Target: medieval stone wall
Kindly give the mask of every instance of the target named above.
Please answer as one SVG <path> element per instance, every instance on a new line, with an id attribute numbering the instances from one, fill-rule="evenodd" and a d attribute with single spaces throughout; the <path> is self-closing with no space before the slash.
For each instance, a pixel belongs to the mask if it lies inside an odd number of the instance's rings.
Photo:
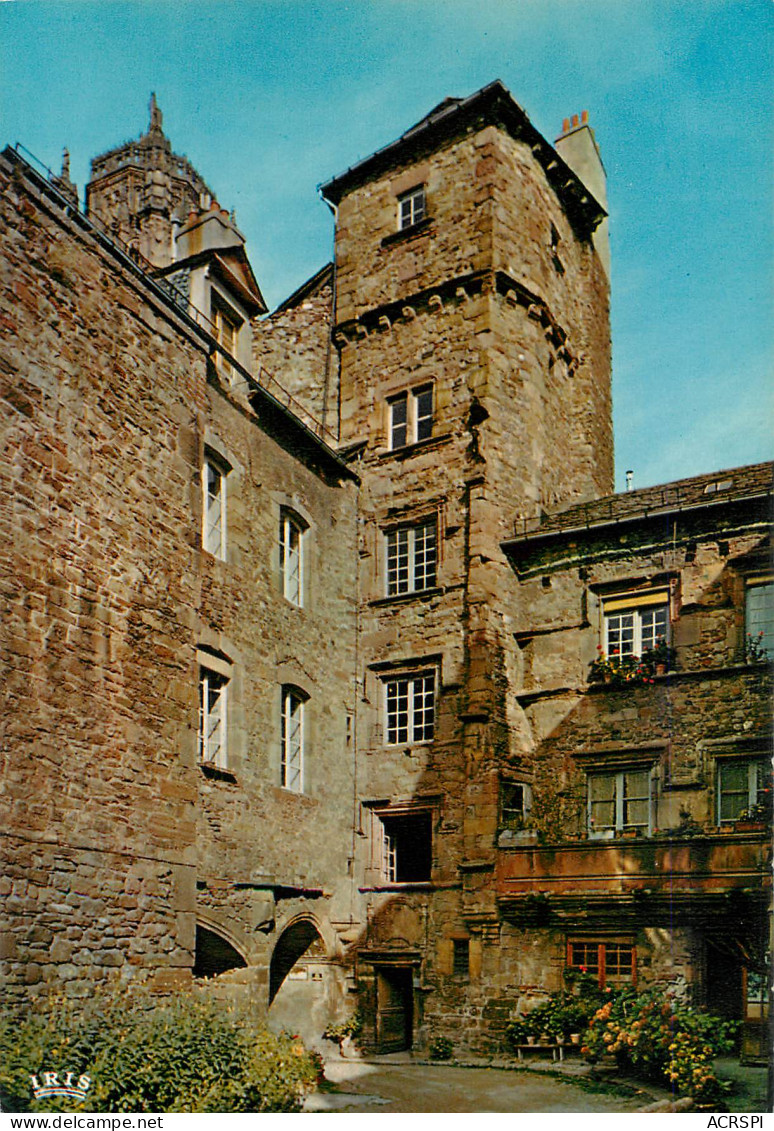
<path id="1" fill-rule="evenodd" d="M 3 628 L 5 707 L 3 828 L 15 862 L 7 867 L 4 948 L 9 992 L 61 978 L 81 989 L 112 972 L 154 974 L 159 987 L 191 974 L 197 911 L 268 966 L 267 935 L 278 919 L 272 893 L 278 883 L 298 894 L 282 906 L 288 917 L 312 904 L 318 918 L 351 919 L 352 757 L 346 719 L 353 712 L 355 486 L 328 457 L 316 453 L 288 419 L 259 422 L 241 390 L 218 389 L 205 338 L 148 284 L 3 164 L 2 195 L 4 225 L 2 395 L 7 410 L 2 432 Z M 227 774 L 205 778 L 197 765 L 198 649 L 210 650 L 231 666 Z M 307 693 L 304 794 L 280 789 L 280 698 L 284 682 Z M 202 461 L 207 450 L 227 465 L 227 548 L 224 562 L 202 549 Z M 304 521 L 305 607 L 291 606 L 281 594 L 278 544 L 281 508 L 289 508 Z"/>

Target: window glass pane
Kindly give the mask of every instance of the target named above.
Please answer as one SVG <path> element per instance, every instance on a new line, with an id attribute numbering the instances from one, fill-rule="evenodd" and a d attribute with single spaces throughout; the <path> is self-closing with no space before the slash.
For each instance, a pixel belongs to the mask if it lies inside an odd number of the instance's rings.
<path id="1" fill-rule="evenodd" d="M 199 758 L 205 762 L 225 766 L 225 690 L 227 682 L 226 677 L 206 669 L 201 669 L 199 681 Z"/>
<path id="2" fill-rule="evenodd" d="M 668 607 L 664 605 L 644 608 L 639 613 L 641 625 L 641 638 L 640 653 L 655 647 L 659 640 L 666 641 L 668 629 Z"/>
<path id="3" fill-rule="evenodd" d="M 624 656 L 634 654 L 634 613 L 621 613 L 619 614 L 612 614 L 606 617 L 606 651 L 609 656 L 614 655 Z"/>
<path id="4" fill-rule="evenodd" d="M 592 942 L 574 942 L 570 944 L 570 965 L 575 968 L 584 968 L 587 973 L 597 974 L 599 971 L 599 944 Z"/>
<path id="5" fill-rule="evenodd" d="M 433 392 L 432 387 L 415 393 L 416 429 L 416 440 L 428 438 L 432 435 L 433 413 Z"/>
<path id="6" fill-rule="evenodd" d="M 299 792 L 302 790 L 303 730 L 303 700 L 290 690 L 284 690 L 282 702 L 282 785 L 286 788 Z"/>
<path id="7" fill-rule="evenodd" d="M 408 399 L 407 394 L 390 402 L 390 447 L 394 448 L 405 446 L 408 441 L 407 421 L 408 417 Z"/>
<path id="8" fill-rule="evenodd" d="M 629 945 L 608 943 L 605 946 L 605 971 L 607 979 L 626 980 L 631 980 L 633 973 L 633 948 Z"/>
<path id="9" fill-rule="evenodd" d="M 409 532 L 408 527 L 388 533 L 387 538 L 387 589 L 388 595 L 398 595 L 409 591 Z"/>
<path id="10" fill-rule="evenodd" d="M 419 742 L 432 740 L 434 732 L 434 677 L 431 673 L 420 677 L 413 681 L 413 730 L 412 741 Z"/>
<path id="11" fill-rule="evenodd" d="M 387 740 L 388 744 L 404 743 L 408 742 L 408 734 L 409 716 L 408 712 L 409 696 L 409 683 L 407 679 L 388 681 L 386 688 L 387 716 Z"/>
<path id="12" fill-rule="evenodd" d="M 203 547 L 209 552 L 219 557 L 223 557 L 224 551 L 223 522 L 224 518 L 224 510 L 223 506 L 224 496 L 225 477 L 220 468 L 208 460 L 204 465 L 204 514 Z"/>
<path id="13" fill-rule="evenodd" d="M 650 793 L 650 775 L 647 771 L 631 771 L 623 773 L 623 827 L 648 827 L 649 823 Z"/>
<path id="14" fill-rule="evenodd" d="M 730 762 L 719 765 L 718 774 L 719 798 L 719 823 L 736 820 L 744 810 L 748 808 L 750 803 L 749 762 Z"/>
<path id="15" fill-rule="evenodd" d="M 590 775 L 589 780 L 589 817 L 590 829 L 592 833 L 615 828 L 616 812 L 615 798 L 616 794 L 615 775 Z"/>
<path id="16" fill-rule="evenodd" d="M 768 583 L 748 587 L 746 595 L 746 633 L 751 636 L 774 657 L 774 583 Z"/>
<path id="17" fill-rule="evenodd" d="M 436 525 L 435 520 L 414 528 L 414 590 L 420 590 L 436 586 Z"/>
<path id="18" fill-rule="evenodd" d="M 302 602 L 302 544 L 303 532 L 300 526 L 289 515 L 282 515 L 280 522 L 280 570 L 282 581 L 282 589 L 284 597 L 291 602 L 300 606 Z"/>
<path id="19" fill-rule="evenodd" d="M 468 940 L 461 940 L 455 939 L 453 942 L 453 975 L 467 977 L 469 974 L 469 944 Z"/>

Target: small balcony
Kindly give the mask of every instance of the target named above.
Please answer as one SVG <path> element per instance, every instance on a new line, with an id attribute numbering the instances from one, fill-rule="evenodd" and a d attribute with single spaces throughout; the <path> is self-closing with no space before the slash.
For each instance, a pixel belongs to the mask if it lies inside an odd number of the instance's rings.
<path id="1" fill-rule="evenodd" d="M 696 912 L 702 904 L 709 910 L 727 907 L 734 896 L 762 901 L 770 884 L 770 838 L 767 829 L 754 832 L 723 831 L 686 837 L 623 838 L 607 841 L 592 840 L 500 849 L 497 856 L 496 875 L 497 899 L 504 913 L 512 912 L 521 917 L 531 908 L 570 912 L 572 908 L 639 907 L 646 916 L 657 915 L 661 909 L 672 915 L 682 904 Z"/>

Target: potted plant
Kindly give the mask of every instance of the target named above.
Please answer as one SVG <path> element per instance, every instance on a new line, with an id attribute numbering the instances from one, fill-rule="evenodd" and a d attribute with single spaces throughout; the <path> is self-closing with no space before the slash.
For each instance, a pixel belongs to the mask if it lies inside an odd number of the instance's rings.
<path id="1" fill-rule="evenodd" d="M 356 1049 L 355 1042 L 362 1030 L 362 1015 L 356 1010 L 348 1019 L 335 1025 L 328 1025 L 322 1035 L 324 1039 L 330 1040 L 338 1044 L 340 1055 L 344 1057 L 355 1055 Z"/>
<path id="2" fill-rule="evenodd" d="M 675 649 L 668 646 L 665 637 L 660 637 L 653 648 L 647 650 L 643 653 L 642 662 L 657 676 L 665 675 L 667 671 L 674 668 L 675 658 Z"/>

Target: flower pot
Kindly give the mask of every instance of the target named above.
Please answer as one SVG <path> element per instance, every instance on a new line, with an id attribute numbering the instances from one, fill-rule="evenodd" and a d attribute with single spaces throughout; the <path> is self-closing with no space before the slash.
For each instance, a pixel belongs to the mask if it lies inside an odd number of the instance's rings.
<path id="1" fill-rule="evenodd" d="M 534 1034 L 526 1035 L 526 1043 L 531 1046 L 535 1046 L 534 1045 L 536 1041 L 536 1038 Z"/>
<path id="2" fill-rule="evenodd" d="M 540 1044 L 551 1044 L 551 1035 L 547 1033 L 543 1033 L 540 1037 Z"/>
<path id="3" fill-rule="evenodd" d="M 657 662 L 655 665 L 655 674 L 658 676 L 662 676 L 666 675 L 667 671 L 667 664 Z"/>
<path id="4" fill-rule="evenodd" d="M 570 1034 L 570 1041 L 572 1045 L 580 1045 L 581 1039 L 581 1034 L 577 1032 Z"/>

